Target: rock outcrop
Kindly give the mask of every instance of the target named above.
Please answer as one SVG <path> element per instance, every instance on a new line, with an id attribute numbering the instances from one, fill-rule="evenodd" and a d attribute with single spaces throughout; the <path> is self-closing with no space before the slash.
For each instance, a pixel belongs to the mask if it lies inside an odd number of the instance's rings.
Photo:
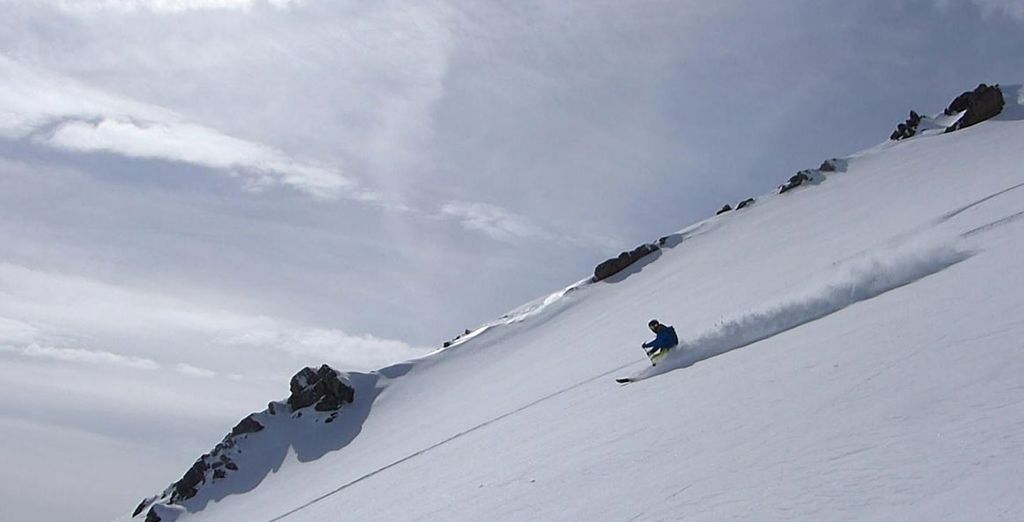
<path id="1" fill-rule="evenodd" d="M 299 419 L 307 407 L 323 415 L 323 423 L 330 423 L 336 418 L 341 407 L 355 400 L 355 389 L 346 379 L 344 375 L 325 364 L 318 369 L 305 367 L 290 379 L 290 396 L 283 402 L 270 402 L 264 412 L 249 414 L 233 427 L 229 434 L 209 452 L 199 457 L 178 481 L 174 482 L 160 495 L 144 499 L 133 512 L 133 518 L 146 512 L 145 520 L 149 522 L 163 521 L 168 515 L 173 519 L 182 508 L 181 504 L 197 495 L 204 485 L 230 479 L 231 473 L 240 470 L 236 459 L 241 453 L 240 442 L 267 429 L 265 423 L 271 421 L 272 417 L 286 412 L 291 413 L 293 419 Z"/>
<path id="2" fill-rule="evenodd" d="M 914 136 L 917 132 L 919 126 L 923 118 L 915 111 L 911 109 L 908 119 L 903 123 L 898 124 L 897 128 L 890 136 L 890 140 L 896 141 L 908 138 Z"/>
<path id="3" fill-rule="evenodd" d="M 822 172 L 845 172 L 847 169 L 848 160 L 836 158 L 832 158 L 823 161 L 818 170 Z"/>
<path id="4" fill-rule="evenodd" d="M 656 244 L 645 244 L 639 246 L 632 251 L 620 253 L 617 257 L 606 260 L 595 267 L 593 279 L 596 282 L 607 278 L 621 271 L 645 256 L 660 249 Z"/>
<path id="5" fill-rule="evenodd" d="M 721 209 L 716 212 L 716 216 L 730 211 L 734 209 L 728 204 L 725 204 Z"/>
<path id="6" fill-rule="evenodd" d="M 799 186 L 812 179 L 811 172 L 808 170 L 801 170 L 793 176 L 784 184 L 779 187 L 779 194 L 782 194 Z"/>
<path id="7" fill-rule="evenodd" d="M 290 388 L 291 394 L 286 401 L 292 411 L 298 410 L 313 405 L 316 411 L 329 411 L 338 409 L 344 404 L 354 401 L 354 389 L 341 380 L 339 373 L 325 364 L 317 370 L 307 367 L 302 370 L 293 377 L 290 382 Z"/>
<path id="8" fill-rule="evenodd" d="M 946 128 L 947 133 L 962 129 L 976 124 L 998 115 L 1003 109 L 1005 102 L 1001 89 L 998 85 L 989 86 L 983 83 L 972 91 L 967 91 L 956 97 L 944 111 L 946 115 L 953 115 L 964 111 L 962 116 L 952 125 Z"/>
<path id="9" fill-rule="evenodd" d="M 737 210 L 742 209 L 751 205 L 756 202 L 754 198 L 749 198 L 745 200 L 744 200 L 739 203 L 738 204 L 736 208 Z"/>

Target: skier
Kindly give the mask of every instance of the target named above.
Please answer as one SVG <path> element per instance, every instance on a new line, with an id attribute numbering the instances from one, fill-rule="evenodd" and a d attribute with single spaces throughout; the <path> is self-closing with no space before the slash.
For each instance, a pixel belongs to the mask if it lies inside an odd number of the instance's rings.
<path id="1" fill-rule="evenodd" d="M 641 344 L 645 351 L 654 364 L 668 353 L 668 351 L 678 345 L 678 339 L 674 329 L 672 326 L 661 324 L 657 319 L 652 319 L 648 324 L 649 328 L 656 334 L 656 338 L 648 342 Z"/>

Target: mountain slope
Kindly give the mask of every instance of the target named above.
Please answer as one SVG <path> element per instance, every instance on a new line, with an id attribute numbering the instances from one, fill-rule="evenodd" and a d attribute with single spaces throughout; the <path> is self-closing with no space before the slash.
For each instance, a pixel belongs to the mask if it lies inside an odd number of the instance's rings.
<path id="1" fill-rule="evenodd" d="M 947 135 L 935 129 L 845 158 L 845 171 L 825 173 L 784 194 L 760 197 L 753 206 L 710 218 L 671 237 L 665 248 L 604 283 L 581 282 L 479 329 L 446 350 L 356 380 L 357 435 L 345 446 L 305 463 L 293 448 L 253 490 L 214 502 L 178 520 L 526 520 L 530 519 L 845 520 L 1016 520 L 1024 516 L 1024 500 L 1015 493 L 1024 487 L 1024 315 L 1024 218 L 1024 93 L 1017 87 L 1004 87 L 1007 106 L 997 118 Z M 648 371 L 639 344 L 649 338 L 645 325 L 653 317 L 676 327 L 683 348 L 670 362 Z M 612 379 L 623 374 L 650 377 L 622 388 Z"/>

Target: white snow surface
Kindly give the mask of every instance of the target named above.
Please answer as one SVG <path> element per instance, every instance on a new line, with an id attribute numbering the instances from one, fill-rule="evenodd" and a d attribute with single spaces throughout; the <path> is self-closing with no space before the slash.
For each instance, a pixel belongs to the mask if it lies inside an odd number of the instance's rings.
<path id="1" fill-rule="evenodd" d="M 178 521 L 520 520 L 1024 520 L 1024 365 L 1024 159 L 1024 92 L 1004 86 L 1008 106 L 998 118 L 951 134 L 931 132 L 849 156 L 846 172 L 826 173 L 822 182 L 759 198 L 754 206 L 711 218 L 675 234 L 664 248 L 608 282 L 580 282 L 485 325 L 445 350 L 368 375 L 353 374 L 357 399 L 334 427 L 318 432 L 324 446 L 340 446 L 311 461 L 282 434 L 272 442 L 268 431 L 249 435 L 246 448 L 278 447 L 260 466 L 238 459 L 246 486 L 196 511 L 182 513 Z M 650 367 L 641 351 L 651 317 L 676 327 L 681 349 L 657 368 Z M 622 387 L 613 378 L 633 375 L 644 379 Z"/>

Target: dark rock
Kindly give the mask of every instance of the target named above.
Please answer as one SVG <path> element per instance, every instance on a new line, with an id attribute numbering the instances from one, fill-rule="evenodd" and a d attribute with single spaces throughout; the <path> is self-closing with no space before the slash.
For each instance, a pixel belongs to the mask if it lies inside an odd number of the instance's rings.
<path id="1" fill-rule="evenodd" d="M 173 491 L 171 501 L 175 503 L 192 498 L 198 492 L 197 487 L 205 481 L 205 473 L 210 469 L 209 465 L 205 462 L 206 455 L 197 460 L 181 479 L 172 484 Z"/>
<path id="2" fill-rule="evenodd" d="M 652 244 L 644 244 L 629 252 L 622 252 L 615 258 L 608 259 L 595 267 L 593 281 L 600 281 L 617 273 L 635 262 L 641 258 L 655 251 L 659 250 L 659 246 Z"/>
<path id="3" fill-rule="evenodd" d="M 811 178 L 809 171 L 803 170 L 791 177 L 786 183 L 779 187 L 779 194 L 784 193 L 810 180 Z"/>
<path id="4" fill-rule="evenodd" d="M 197 496 L 204 484 L 226 478 L 240 467 L 228 455 L 242 455 L 240 440 L 246 440 L 246 435 L 262 431 L 267 428 L 258 419 L 261 414 L 254 413 L 243 418 L 210 453 L 201 455 L 179 480 L 171 484 L 163 495 L 145 500 L 137 506 L 132 516 L 136 517 L 149 507 L 145 520 L 159 520 L 161 516 L 168 516 L 167 506 L 178 504 Z M 290 381 L 291 394 L 286 402 L 276 401 L 268 403 L 267 411 L 272 415 L 291 412 L 293 418 L 300 418 L 303 413 L 299 409 L 314 405 L 318 411 L 333 411 L 327 422 L 334 420 L 341 405 L 354 401 L 354 388 L 346 382 L 342 375 L 327 365 L 322 365 L 319 369 L 303 368 Z"/>
<path id="5" fill-rule="evenodd" d="M 454 343 L 451 341 L 446 341 L 443 343 L 443 347 L 445 348 L 449 347 Z"/>
<path id="6" fill-rule="evenodd" d="M 822 172 L 846 172 L 848 167 L 848 160 L 839 158 L 833 158 L 823 161 L 818 170 Z"/>
<path id="7" fill-rule="evenodd" d="M 273 415 L 277 415 L 279 411 L 283 411 L 284 404 L 279 401 L 272 401 L 268 403 L 267 411 L 268 409 L 269 414 Z"/>
<path id="8" fill-rule="evenodd" d="M 322 365 L 317 371 L 307 367 L 302 370 L 292 378 L 291 385 L 292 393 L 287 402 L 293 411 L 313 405 L 317 411 L 325 411 L 336 410 L 346 403 L 351 403 L 354 399 L 354 388 L 344 382 L 336 371 L 326 365 Z"/>
<path id="9" fill-rule="evenodd" d="M 150 498 L 143 499 L 133 512 L 131 517 L 133 518 L 137 516 L 147 507 L 155 500 L 155 497 L 148 497 Z"/>
<path id="10" fill-rule="evenodd" d="M 664 236 L 660 238 L 659 237 L 657 244 L 660 246 L 664 246 L 669 238 L 669 236 Z"/>
<path id="11" fill-rule="evenodd" d="M 250 415 L 241 420 L 231 431 L 229 437 L 234 437 L 239 435 L 258 432 L 264 429 L 264 426 L 254 419 L 254 414 L 250 414 Z"/>
<path id="12" fill-rule="evenodd" d="M 465 329 L 463 335 L 469 335 L 471 332 L 471 330 L 467 329 Z"/>
<path id="13" fill-rule="evenodd" d="M 965 91 L 955 98 L 944 111 L 945 115 L 950 116 L 968 109 L 969 103 L 974 91 Z M 985 86 L 985 84 L 980 84 L 976 90 Z"/>
<path id="14" fill-rule="evenodd" d="M 897 128 L 890 136 L 890 140 L 899 140 L 911 137 L 915 135 L 922 118 L 916 111 L 911 110 L 908 119 L 903 123 L 898 124 Z"/>
<path id="15" fill-rule="evenodd" d="M 962 93 L 944 110 L 947 115 L 952 115 L 964 110 L 964 113 L 958 121 L 946 129 L 947 133 L 962 129 L 976 124 L 998 115 L 1002 110 L 1005 104 L 1002 92 L 998 85 L 989 86 L 985 84 L 980 84 L 976 89 Z"/>
<path id="16" fill-rule="evenodd" d="M 716 216 L 721 214 L 732 210 L 732 208 L 729 204 L 725 204 L 721 209 L 716 212 Z"/>
<path id="17" fill-rule="evenodd" d="M 742 209 L 753 204 L 756 200 L 753 198 L 749 198 L 737 204 L 737 210 Z"/>
<path id="18" fill-rule="evenodd" d="M 293 396 L 302 391 L 317 380 L 317 374 L 315 370 L 310 367 L 305 367 L 296 374 L 290 381 L 290 392 Z"/>

